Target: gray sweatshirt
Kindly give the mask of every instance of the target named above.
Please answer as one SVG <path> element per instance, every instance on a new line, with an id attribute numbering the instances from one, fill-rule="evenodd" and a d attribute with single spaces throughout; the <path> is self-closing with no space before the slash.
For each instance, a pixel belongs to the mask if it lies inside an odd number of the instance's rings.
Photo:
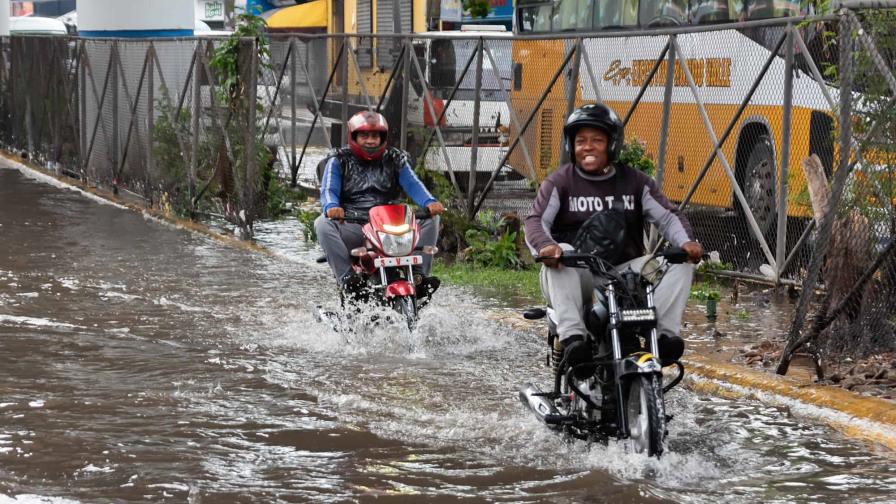
<path id="1" fill-rule="evenodd" d="M 644 173 L 624 165 L 617 165 L 607 174 L 599 176 L 586 173 L 572 164 L 564 164 L 551 174 L 542 182 L 531 210 L 524 223 L 527 243 L 534 254 L 548 245 L 558 243 L 572 243 L 579 228 L 592 214 L 611 209 L 617 197 L 622 199 L 626 226 L 624 253 L 622 262 L 642 256 L 646 253 L 643 237 L 646 222 L 656 225 L 661 235 L 674 246 L 679 246 L 688 241 L 693 241 L 693 231 L 688 220 L 662 193 L 654 181 Z M 621 181 L 616 180 L 621 172 Z"/>

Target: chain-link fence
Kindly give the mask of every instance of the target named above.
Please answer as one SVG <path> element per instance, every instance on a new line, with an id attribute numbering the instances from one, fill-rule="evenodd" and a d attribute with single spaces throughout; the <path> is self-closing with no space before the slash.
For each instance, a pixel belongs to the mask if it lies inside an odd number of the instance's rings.
<path id="1" fill-rule="evenodd" d="M 223 41 L 205 38 L 149 41 L 24 37 L 0 38 L 0 139 L 8 148 L 26 152 L 33 160 L 65 173 L 195 215 L 213 214 L 250 227 L 264 203 L 265 181 L 276 173 L 293 185 L 315 186 L 318 163 L 330 148 L 346 142 L 345 121 L 354 112 L 368 108 L 382 111 L 390 123 L 390 142 L 408 150 L 441 194 L 451 194 L 454 206 L 471 216 L 481 209 L 527 211 L 538 183 L 568 157 L 563 148 L 562 127 L 568 113 L 585 102 L 606 102 L 625 119 L 627 141 L 641 143 L 663 191 L 686 211 L 706 249 L 715 250 L 740 274 L 798 284 L 811 277 L 813 251 L 822 236 L 820 216 L 829 215 L 813 195 L 813 183 L 822 187 L 843 166 L 845 194 L 837 212 L 863 216 L 868 222 L 864 237 L 854 236 L 847 243 L 864 243 L 853 255 L 872 258 L 889 245 L 891 195 L 891 125 L 869 132 L 872 114 L 885 118 L 893 115 L 891 76 L 881 69 L 893 63 L 887 37 L 874 29 L 858 30 L 871 17 L 892 11 L 847 11 L 813 19 L 796 18 L 593 33 L 513 37 L 501 33 L 361 35 L 270 35 L 270 56 L 259 57 L 255 39 L 239 44 L 239 80 L 229 80 L 211 63 Z M 846 22 L 855 36 L 857 72 L 850 93 L 840 93 L 843 51 L 835 36 Z M 874 86 L 862 82 L 875 74 L 882 84 Z M 838 277 L 826 265 L 826 283 Z M 848 116 L 856 129 L 839 127 Z M 874 58 L 868 46 L 884 46 Z M 853 160 L 857 147 L 867 153 Z"/>
<path id="2" fill-rule="evenodd" d="M 22 152 L 28 159 L 93 186 L 109 188 L 125 197 L 135 197 L 150 206 L 161 206 L 190 215 L 212 215 L 222 217 L 247 231 L 264 205 L 264 193 L 259 190 L 265 170 L 258 167 L 272 158 L 257 137 L 255 100 L 257 55 L 253 41 L 244 41 L 238 46 L 239 74 L 233 84 L 221 85 L 222 72 L 211 68 L 214 49 L 222 41 L 209 39 L 118 40 L 33 36 L 0 39 L 0 91 L 0 110 L 5 115 L 0 140 L 7 149 Z"/>
<path id="3" fill-rule="evenodd" d="M 813 158 L 805 163 L 808 185 L 817 231 L 813 237 L 811 260 L 804 271 L 803 292 L 812 292 L 819 285 L 826 287 L 818 305 L 812 305 L 812 296 L 801 295 L 778 372 L 785 374 L 796 349 L 807 348 L 817 363 L 825 362 L 827 354 L 864 356 L 896 350 L 896 326 L 892 315 L 896 306 L 896 263 L 894 259 L 896 223 L 896 182 L 896 79 L 894 75 L 896 44 L 891 31 L 896 24 L 896 9 L 883 10 L 842 11 L 830 34 L 836 34 L 837 64 L 829 72 L 839 88 L 838 154 L 833 158 L 835 166 L 830 185 L 822 159 Z M 811 322 L 806 322 L 809 309 L 815 309 Z M 817 367 L 819 378 L 824 378 L 823 365 Z"/>

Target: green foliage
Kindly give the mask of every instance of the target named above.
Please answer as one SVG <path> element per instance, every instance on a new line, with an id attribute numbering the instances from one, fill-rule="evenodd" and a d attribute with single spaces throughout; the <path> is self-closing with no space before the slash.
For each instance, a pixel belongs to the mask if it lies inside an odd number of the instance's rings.
<path id="1" fill-rule="evenodd" d="M 646 145 L 635 137 L 633 137 L 624 143 L 620 156 L 620 161 L 652 177 L 656 171 L 656 167 L 654 161 L 646 154 Z"/>
<path id="2" fill-rule="evenodd" d="M 469 246 L 465 252 L 475 266 L 519 269 L 522 264 L 517 253 L 516 240 L 517 233 L 505 231 L 495 239 L 486 231 L 474 228 L 466 231 L 465 238 Z"/>
<path id="3" fill-rule="evenodd" d="M 492 235 L 500 234 L 502 228 L 505 223 L 504 218 L 499 214 L 491 210 L 481 210 L 476 216 L 475 223 L 485 231 Z"/>
<path id="4" fill-rule="evenodd" d="M 463 5 L 464 13 L 469 12 L 469 15 L 473 18 L 484 18 L 489 14 L 491 7 L 488 0 L 464 0 Z"/>
<path id="5" fill-rule="evenodd" d="M 467 286 L 491 296 L 521 299 L 527 303 L 538 302 L 542 299 L 539 281 L 539 268 L 532 268 L 517 270 L 502 268 L 477 266 L 469 263 L 455 262 L 450 264 L 440 259 L 436 259 L 433 264 L 433 274 L 437 276 L 444 281 L 459 285 Z"/>
<path id="6" fill-rule="evenodd" d="M 168 90 L 163 86 L 160 90 L 161 97 L 156 100 L 156 109 L 159 114 L 154 123 L 152 135 L 153 139 L 152 148 L 155 168 L 159 173 L 155 174 L 155 179 L 159 182 L 162 191 L 168 194 L 167 199 L 172 211 L 179 215 L 186 215 L 190 207 L 187 174 L 188 169 L 187 164 L 189 158 L 183 153 L 178 138 L 190 138 L 190 130 L 191 112 L 185 108 L 175 117 L 176 112 L 170 100 Z"/>
<path id="7" fill-rule="evenodd" d="M 447 207 L 452 203 L 455 197 L 455 191 L 454 187 L 448 178 L 442 173 L 426 169 L 421 162 L 417 166 L 414 171 L 418 177 L 430 191 L 435 198 L 441 202 Z"/>
<path id="8" fill-rule="evenodd" d="M 735 318 L 739 320 L 745 320 L 749 318 L 749 313 L 747 309 L 743 307 L 742 307 L 734 313 Z"/>
<path id="9" fill-rule="evenodd" d="M 268 160 L 263 165 L 264 169 L 263 179 L 266 187 L 265 195 L 266 193 L 265 203 L 267 216 L 276 218 L 284 213 L 290 204 L 305 198 L 302 193 L 295 192 L 290 190 L 287 184 L 279 179 L 274 172 L 272 164 Z"/>
<path id="10" fill-rule="evenodd" d="M 690 293 L 690 298 L 702 301 L 706 301 L 713 300 L 718 301 L 721 297 L 720 291 L 715 287 L 704 282 L 697 285 L 698 286 L 693 287 Z"/>
<path id="11" fill-rule="evenodd" d="M 727 262 L 704 260 L 696 267 L 696 273 L 701 274 L 712 274 L 721 271 L 734 271 L 734 264 Z"/>
<path id="12" fill-rule="evenodd" d="M 320 214 L 320 212 L 312 210 L 298 209 L 296 213 L 296 217 L 302 226 L 302 230 L 303 236 L 306 242 L 317 242 L 317 238 L 316 231 L 314 227 L 314 222 Z"/>
<path id="13" fill-rule="evenodd" d="M 258 52 L 259 62 L 259 77 L 263 68 L 269 67 L 271 58 L 268 42 L 264 36 L 265 22 L 263 18 L 250 14 L 241 14 L 236 17 L 236 26 L 234 32 L 222 43 L 215 50 L 210 62 L 210 66 L 215 72 L 219 82 L 221 95 L 219 97 L 233 108 L 241 97 L 245 95 L 243 88 L 244 85 L 240 70 L 240 43 L 242 38 L 251 38 L 255 40 Z"/>

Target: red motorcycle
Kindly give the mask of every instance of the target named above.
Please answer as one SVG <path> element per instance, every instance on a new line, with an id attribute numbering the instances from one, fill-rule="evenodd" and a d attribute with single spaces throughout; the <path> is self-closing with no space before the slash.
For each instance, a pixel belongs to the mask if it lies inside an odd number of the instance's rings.
<path id="1" fill-rule="evenodd" d="M 394 310 L 403 316 L 410 330 L 416 327 L 419 307 L 417 287 L 414 281 L 413 267 L 423 264 L 423 257 L 418 252 L 431 255 L 437 253 L 437 248 L 433 246 L 418 247 L 419 233 L 417 220 L 432 218 L 427 208 L 414 211 L 411 206 L 403 204 L 373 206 L 366 215 L 359 212 L 346 211 L 344 221 L 363 224 L 363 233 L 366 241 L 365 246 L 350 250 L 353 257 L 353 270 L 366 280 L 363 290 L 364 297 L 375 299 Z"/>

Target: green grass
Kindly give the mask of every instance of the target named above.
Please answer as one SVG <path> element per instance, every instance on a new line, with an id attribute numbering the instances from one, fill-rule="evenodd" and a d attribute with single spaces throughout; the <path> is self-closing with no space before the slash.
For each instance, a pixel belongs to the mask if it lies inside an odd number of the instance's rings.
<path id="1" fill-rule="evenodd" d="M 492 297 L 520 302 L 527 302 L 536 304 L 543 303 L 538 278 L 538 268 L 515 270 L 486 267 L 478 267 L 468 263 L 458 262 L 449 264 L 437 258 L 433 266 L 433 274 L 437 276 L 443 281 L 457 285 L 469 287 L 477 291 Z"/>

